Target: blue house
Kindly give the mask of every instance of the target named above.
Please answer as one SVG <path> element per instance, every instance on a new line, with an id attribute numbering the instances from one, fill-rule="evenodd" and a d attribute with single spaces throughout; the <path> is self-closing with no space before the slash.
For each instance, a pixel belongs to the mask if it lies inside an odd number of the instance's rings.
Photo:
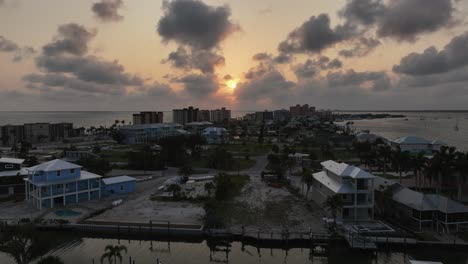
<path id="1" fill-rule="evenodd" d="M 76 204 L 83 201 L 96 200 L 101 198 L 101 176 L 82 170 L 81 166 L 61 160 L 57 159 L 29 168 L 27 168 L 28 174 L 25 180 L 26 200 L 32 202 L 38 209 L 47 208 L 53 208 L 59 206 L 63 206 L 71 204 Z"/>
<path id="2" fill-rule="evenodd" d="M 102 179 L 102 191 L 103 195 L 107 196 L 115 194 L 126 194 L 130 193 L 135 192 L 136 188 L 136 179 L 132 177 L 126 176 L 117 176 L 119 177 L 106 178 Z"/>

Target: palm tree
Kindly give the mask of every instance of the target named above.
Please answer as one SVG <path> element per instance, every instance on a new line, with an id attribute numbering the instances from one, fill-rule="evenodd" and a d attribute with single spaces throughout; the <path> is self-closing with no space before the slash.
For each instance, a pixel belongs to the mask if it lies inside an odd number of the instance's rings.
<path id="1" fill-rule="evenodd" d="M 339 194 L 335 194 L 337 195 L 329 196 L 328 196 L 324 203 L 324 208 L 329 211 L 332 215 L 334 222 L 335 226 L 336 224 L 336 219 L 338 211 L 342 208 L 344 204 L 342 198 Z"/>
<path id="2" fill-rule="evenodd" d="M 386 170 L 387 164 L 392 152 L 390 146 L 386 145 L 382 145 L 378 147 L 377 152 L 378 155 L 381 159 L 381 165 L 383 169 L 383 175 L 385 178 L 386 174 Z"/>
<path id="3" fill-rule="evenodd" d="M 205 191 L 209 194 L 207 195 L 211 197 L 211 194 L 215 187 L 213 182 L 211 181 L 206 183 L 205 183 L 204 187 Z"/>
<path id="4" fill-rule="evenodd" d="M 304 183 L 307 187 L 306 190 L 305 198 L 307 201 L 309 191 L 311 186 L 313 182 L 313 176 L 309 169 L 304 169 L 302 175 L 301 181 L 302 181 L 304 187 Z M 304 189 L 303 187 L 302 189 Z"/>
<path id="5" fill-rule="evenodd" d="M 436 178 L 437 185 L 436 186 L 436 194 L 440 194 L 440 191 L 442 187 L 444 177 L 453 173 L 455 169 L 456 147 L 450 147 L 442 146 L 440 149 L 429 162 L 428 173 L 431 179 Z"/>
<path id="6" fill-rule="evenodd" d="M 457 200 L 461 201 L 462 197 L 462 185 L 465 183 L 466 177 L 468 174 L 468 152 L 464 153 L 460 152 L 456 152 L 456 157 L 455 166 L 457 178 Z"/>
<path id="7" fill-rule="evenodd" d="M 424 152 L 420 152 L 419 154 L 411 157 L 411 168 L 412 166 L 415 182 L 415 184 L 417 188 L 421 188 L 421 171 L 422 173 L 425 169 L 427 164 L 427 160 L 429 160 L 425 157 Z"/>
<path id="8" fill-rule="evenodd" d="M 105 248 L 105 252 L 101 257 L 101 263 L 103 263 L 106 258 L 109 264 L 116 264 L 117 262 L 117 257 L 119 260 L 121 264 L 122 262 L 122 253 L 120 252 L 125 251 L 123 252 L 127 253 L 127 249 L 125 246 L 121 245 L 114 246 L 112 245 L 107 245 Z"/>
<path id="9" fill-rule="evenodd" d="M 55 256 L 48 256 L 44 258 L 42 258 L 39 262 L 38 260 L 37 264 L 64 264 L 64 263 L 59 257 Z"/>

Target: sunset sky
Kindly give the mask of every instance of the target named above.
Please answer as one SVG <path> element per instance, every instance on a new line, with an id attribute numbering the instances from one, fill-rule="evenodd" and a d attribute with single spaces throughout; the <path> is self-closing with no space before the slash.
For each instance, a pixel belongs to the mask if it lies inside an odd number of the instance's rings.
<path id="1" fill-rule="evenodd" d="M 468 25 L 464 15 L 468 12 L 468 0 L 325 0 L 215 0 L 0 0 L 0 110 L 166 110 L 191 105 L 209 109 L 225 106 L 235 110 L 286 109 L 290 104 L 305 103 L 326 109 L 375 110 L 405 109 L 410 110 L 451 109 L 468 109 Z"/>

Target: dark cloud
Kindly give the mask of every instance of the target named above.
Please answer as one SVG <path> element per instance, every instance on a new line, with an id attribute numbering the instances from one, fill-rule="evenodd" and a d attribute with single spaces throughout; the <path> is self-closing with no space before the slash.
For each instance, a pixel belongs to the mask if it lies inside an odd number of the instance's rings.
<path id="1" fill-rule="evenodd" d="M 390 79 L 385 72 L 356 72 L 352 69 L 344 72 L 335 72 L 327 74 L 327 80 L 330 87 L 343 86 L 357 86 L 363 88 L 369 87 L 373 90 L 387 90 L 391 85 Z"/>
<path id="2" fill-rule="evenodd" d="M 214 52 L 203 50 L 199 50 L 187 51 L 184 47 L 179 47 L 176 52 L 171 52 L 166 60 L 162 62 L 170 62 L 174 67 L 188 70 L 193 69 L 198 69 L 204 73 L 213 73 L 216 67 L 220 66 L 224 66 L 225 62 L 225 58 L 223 56 L 219 55 Z"/>
<path id="3" fill-rule="evenodd" d="M 256 53 L 258 54 L 253 55 L 252 59 L 255 61 L 260 61 L 267 60 L 271 59 L 272 55 L 268 53 L 264 52 L 259 52 L 261 53 Z"/>
<path id="4" fill-rule="evenodd" d="M 84 27 L 80 25 L 73 23 L 68 24 L 60 25 L 58 29 L 58 33 L 55 38 L 53 42 L 49 43 L 43 47 L 43 53 L 47 55 L 47 56 L 60 54 L 65 53 L 76 55 L 80 56 L 86 54 L 88 50 L 88 42 L 96 36 L 96 32 L 89 31 Z"/>
<path id="5" fill-rule="evenodd" d="M 185 93 L 190 96 L 198 99 L 207 97 L 217 92 L 218 88 L 218 83 L 215 75 L 211 74 L 207 74 L 203 75 L 199 74 L 191 74 L 178 78 L 173 81 L 183 84 Z"/>
<path id="6" fill-rule="evenodd" d="M 226 75 L 222 78 L 227 81 L 227 80 L 231 80 L 234 78 L 229 74 Z"/>
<path id="7" fill-rule="evenodd" d="M 125 68 L 116 61 L 111 62 L 103 60 L 93 56 L 80 57 L 71 55 L 63 55 L 47 56 L 41 55 L 36 59 L 37 66 L 44 71 L 52 73 L 66 73 L 71 74 L 82 80 L 102 84 L 107 84 L 129 86 L 143 85 L 143 80 L 137 76 L 133 76 L 125 72 Z"/>
<path id="8" fill-rule="evenodd" d="M 52 42 L 44 45 L 42 52 L 36 59 L 36 65 L 42 74 L 31 74 L 24 76 L 23 81 L 27 82 L 27 87 L 45 93 L 59 93 L 64 96 L 69 96 L 74 93 L 103 94 L 115 95 L 124 94 L 129 86 L 144 86 L 144 80 L 136 75 L 132 75 L 126 72 L 124 66 L 115 61 L 109 61 L 91 55 L 87 55 L 88 45 L 91 40 L 95 35 L 82 26 L 75 24 L 66 24 L 58 27 L 58 33 Z"/>
<path id="9" fill-rule="evenodd" d="M 158 24 L 158 32 L 165 42 L 174 41 L 181 45 L 186 45 L 194 48 L 203 49 L 210 49 L 215 48 L 228 36 L 235 31 L 239 30 L 239 26 L 230 21 L 231 10 L 228 6 L 213 7 L 205 4 L 201 1 L 195 0 L 173 0 L 173 1 L 163 1 L 163 8 L 164 14 Z"/>
<path id="10" fill-rule="evenodd" d="M 388 4 L 385 9 L 385 12 L 379 23 L 378 34 L 381 37 L 392 37 L 399 40 L 414 41 L 418 34 L 434 32 L 453 23 L 453 14 L 455 9 L 452 4 L 452 0 L 393 0 L 388 2 Z"/>
<path id="11" fill-rule="evenodd" d="M 121 8 L 123 4 L 123 0 L 101 0 L 101 1 L 93 4 L 92 9 L 92 10 L 97 18 L 103 22 L 115 22 L 123 20 L 124 17 L 119 14 L 118 12 L 120 8 Z"/>
<path id="12" fill-rule="evenodd" d="M 346 58 L 357 57 L 362 57 L 367 55 L 371 52 L 378 46 L 382 43 L 378 40 L 373 38 L 360 37 L 359 39 L 355 41 L 353 45 L 355 45 L 350 49 L 344 49 L 339 52 L 339 55 Z"/>
<path id="13" fill-rule="evenodd" d="M 9 40 L 2 36 L 0 36 L 0 51 L 3 52 L 13 52 L 19 50 L 20 48 L 16 43 L 10 40 Z"/>
<path id="14" fill-rule="evenodd" d="M 463 67 L 468 65 L 468 32 L 466 32 L 459 36 L 455 37 L 445 46 L 443 50 L 439 51 L 434 47 L 427 48 L 423 53 L 412 53 L 401 59 L 400 64 L 393 67 L 393 72 L 410 75 L 427 75 L 447 72 L 459 68 Z"/>
<path id="15" fill-rule="evenodd" d="M 340 60 L 336 59 L 330 61 L 329 57 L 324 56 L 320 56 L 317 60 L 308 59 L 302 64 L 294 65 L 293 70 L 296 75 L 298 79 L 308 78 L 312 78 L 316 76 L 320 72 L 324 70 L 337 69 L 342 67 L 342 63 Z"/>
<path id="16" fill-rule="evenodd" d="M 281 54 L 302 53 L 318 53 L 325 49 L 330 47 L 348 38 L 350 32 L 348 32 L 341 26 L 332 29 L 330 25 L 330 17 L 326 14 L 321 14 L 318 16 L 313 16 L 307 21 L 290 33 L 285 41 L 281 42 L 278 48 Z"/>
<path id="17" fill-rule="evenodd" d="M 114 85 L 108 84 L 104 85 L 87 81 L 77 78 L 69 76 L 63 74 L 49 73 L 47 74 L 30 74 L 23 77 L 24 81 L 28 82 L 28 86 L 30 89 L 48 92 L 61 91 L 72 91 L 80 93 L 102 94 L 117 95 L 123 94 L 125 91 L 124 87 L 119 85 Z"/>
<path id="18" fill-rule="evenodd" d="M 12 53 L 14 55 L 13 60 L 15 62 L 19 62 L 26 58 L 28 58 L 32 56 L 35 52 L 34 48 L 27 46 L 26 46 L 22 48 L 17 44 L 14 42 L 2 36 L 0 36 L 0 52 Z"/>
<path id="19" fill-rule="evenodd" d="M 343 9 L 339 13 L 339 15 L 347 20 L 347 23 L 355 23 L 365 25 L 371 25 L 377 22 L 384 13 L 385 11 L 385 7 L 382 0 L 349 0 Z"/>

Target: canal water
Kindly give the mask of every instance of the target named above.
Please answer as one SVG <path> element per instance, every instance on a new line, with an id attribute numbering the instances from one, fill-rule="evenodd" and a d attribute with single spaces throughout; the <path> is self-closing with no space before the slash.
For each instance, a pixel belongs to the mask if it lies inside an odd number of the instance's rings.
<path id="1" fill-rule="evenodd" d="M 129 263 L 129 257 L 135 260 L 135 264 L 146 263 L 151 264 L 159 261 L 165 264 L 216 263 L 251 264 L 257 263 L 280 264 L 300 264 L 304 263 L 337 264 L 396 264 L 405 263 L 409 256 L 414 259 L 423 260 L 441 261 L 445 264 L 463 264 L 467 263 L 468 252 L 436 250 L 432 248 L 413 250 L 398 250 L 380 251 L 374 254 L 370 253 L 352 251 L 343 244 L 333 246 L 325 256 L 312 255 L 310 249 L 300 248 L 286 250 L 282 249 L 258 248 L 237 242 L 231 243 L 228 251 L 226 246 L 218 245 L 218 251 L 212 251 L 206 241 L 198 243 L 125 240 L 94 238 L 80 238 L 74 239 L 51 250 L 47 255 L 59 256 L 65 263 L 80 264 L 94 263 L 99 264 L 106 245 L 125 245 L 128 250 L 127 254 L 123 253 L 123 264 Z M 7 255 L 0 253 L 0 264 L 14 264 L 15 262 Z"/>

